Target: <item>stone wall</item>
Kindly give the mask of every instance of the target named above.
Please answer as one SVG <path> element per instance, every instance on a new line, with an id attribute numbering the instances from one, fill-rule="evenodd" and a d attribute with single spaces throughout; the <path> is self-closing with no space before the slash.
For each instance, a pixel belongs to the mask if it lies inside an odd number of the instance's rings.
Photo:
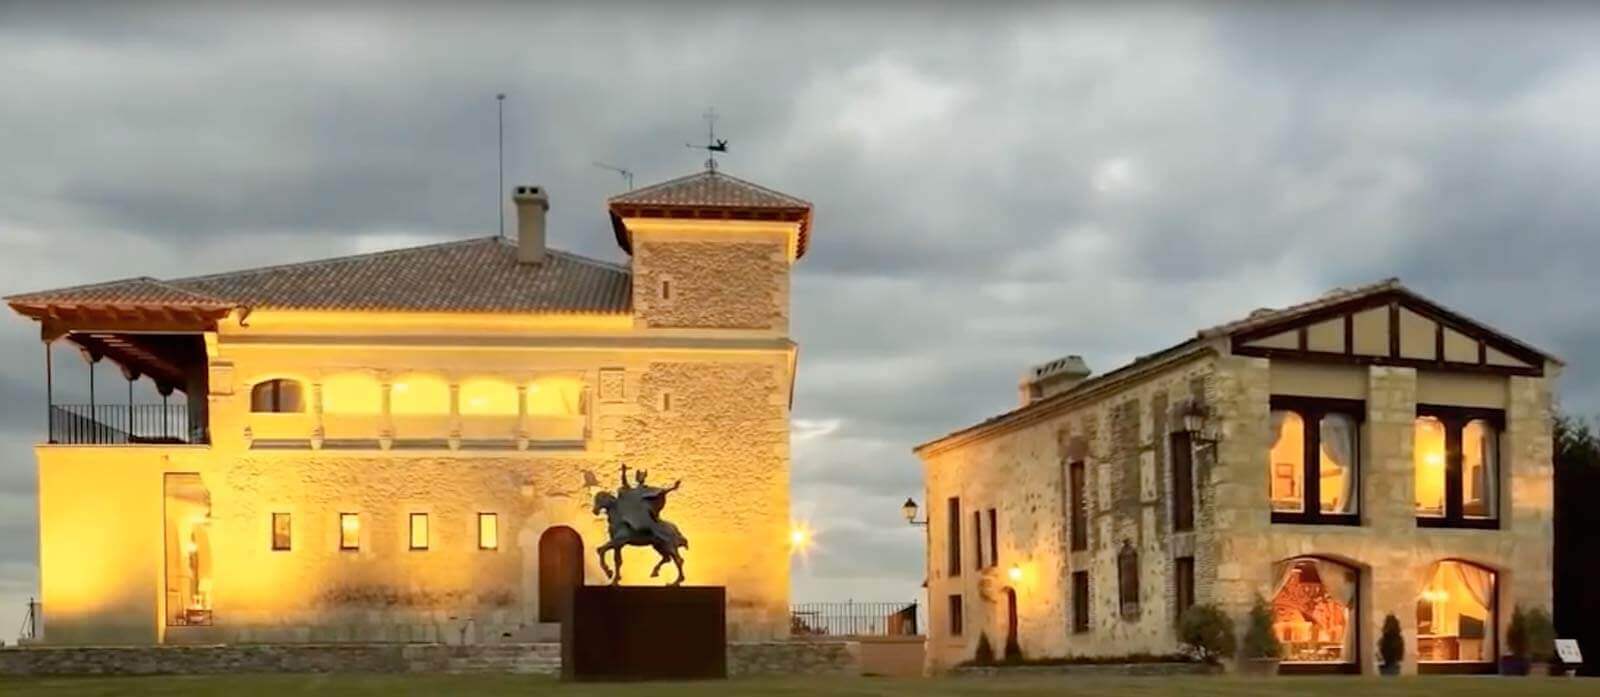
<path id="1" fill-rule="evenodd" d="M 637 239 L 634 254 L 634 308 L 637 319 L 650 327 L 786 330 L 788 319 L 789 262 L 783 240 L 746 242 L 668 240 Z M 665 298 L 662 292 L 662 282 L 669 284 Z"/>
<path id="2" fill-rule="evenodd" d="M 111 675 L 346 672 L 397 673 L 411 672 L 560 674 L 560 644 L 543 643 L 488 646 L 450 646 L 439 644 L 318 644 L 204 646 L 90 647 L 37 647 L 0 649 L 0 675 Z"/>
<path id="3" fill-rule="evenodd" d="M 986 634 L 997 655 L 1004 650 L 1009 587 L 1017 595 L 1018 644 L 1026 657 L 1101 656 L 1171 653 L 1175 648 L 1172 560 L 1178 553 L 1195 554 L 1191 533 L 1174 537 L 1171 530 L 1170 459 L 1168 440 L 1175 406 L 1192 399 L 1204 399 L 1210 387 L 1210 360 L 1196 357 L 1021 426 L 923 455 L 930 528 L 929 579 L 930 628 L 926 654 L 930 670 L 940 671 L 972 658 L 978 637 Z M 1066 465 L 1084 461 L 1088 549 L 1071 553 Z M 1117 555 L 1125 541 L 1138 552 L 1139 603 L 1125 614 L 1118 599 Z M 1090 632 L 1078 635 L 1071 630 L 1071 573 L 1087 570 L 1090 581 Z M 961 573 L 948 573 L 947 499 L 961 498 Z M 951 637 L 948 597 L 961 594 L 965 612 L 963 636 Z M 971 526 L 973 511 L 983 511 L 984 563 L 978 570 Z M 987 510 L 997 511 L 999 560 L 990 562 Z M 1013 566 L 1022 578 L 1010 579 Z"/>
<path id="4" fill-rule="evenodd" d="M 112 675 L 347 672 L 388 673 L 506 673 L 559 675 L 561 664 L 560 644 L 551 643 L 462 646 L 434 644 L 324 644 L 109 647 L 14 647 L 0 649 L 0 675 Z M 726 650 L 729 677 L 792 675 L 860 675 L 862 666 L 859 643 L 840 641 L 731 642 Z"/>
<path id="5" fill-rule="evenodd" d="M 729 677 L 796 675 L 815 676 L 852 676 L 861 674 L 861 651 L 859 642 L 835 641 L 808 641 L 796 640 L 775 642 L 737 642 L 728 644 L 727 665 Z"/>

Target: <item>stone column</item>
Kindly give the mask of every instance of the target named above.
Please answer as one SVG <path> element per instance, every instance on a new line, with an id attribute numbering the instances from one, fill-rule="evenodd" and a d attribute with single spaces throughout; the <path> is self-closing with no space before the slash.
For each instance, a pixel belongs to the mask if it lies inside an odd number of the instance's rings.
<path id="1" fill-rule="evenodd" d="M 1415 516 L 1414 423 L 1416 411 L 1416 369 L 1374 366 L 1368 368 L 1368 392 L 1364 452 L 1361 468 L 1363 521 L 1373 538 L 1366 547 L 1365 568 L 1361 569 L 1366 596 L 1361 601 L 1361 630 L 1363 674 L 1376 674 L 1378 662 L 1375 646 L 1386 614 L 1393 613 L 1399 621 L 1407 644 L 1403 674 L 1417 673 L 1416 599 L 1420 590 Z"/>
<path id="2" fill-rule="evenodd" d="M 393 386 L 391 374 L 384 372 L 379 374 L 381 393 L 381 407 L 379 431 L 379 441 L 380 449 L 387 450 L 391 448 L 394 437 L 394 427 L 392 415 L 392 396 Z"/>
<path id="3" fill-rule="evenodd" d="M 311 410 L 312 416 L 311 443 L 312 449 L 318 449 L 322 447 L 325 436 L 323 417 L 324 410 L 323 403 L 323 387 L 320 378 L 311 384 Z"/>
<path id="4" fill-rule="evenodd" d="M 452 450 L 459 450 L 462 436 L 460 409 L 460 382 L 452 377 L 449 388 L 450 422 L 450 431 L 448 439 L 448 447 Z"/>
<path id="5" fill-rule="evenodd" d="M 1510 377 L 1509 382 L 1505 430 L 1502 437 L 1498 493 L 1503 526 L 1515 543 L 1511 555 L 1512 567 L 1502 580 L 1501 618 L 1501 633 L 1509 625 L 1511 608 L 1519 604 L 1526 608 L 1540 607 L 1550 610 L 1552 605 L 1553 543 L 1553 418 L 1548 377 Z M 1553 377 L 1555 368 L 1549 367 L 1546 374 Z"/>
<path id="6" fill-rule="evenodd" d="M 516 446 L 518 450 L 527 450 L 529 443 L 529 437 L 527 403 L 527 380 L 520 380 L 516 386 L 518 415 L 515 432 Z"/>
<path id="7" fill-rule="evenodd" d="M 1241 629 L 1256 596 L 1271 584 L 1272 561 L 1266 542 L 1271 529 L 1267 474 L 1270 445 L 1270 385 L 1269 360 L 1232 356 L 1219 358 L 1211 404 L 1219 423 L 1220 441 L 1209 449 L 1213 459 L 1198 459 L 1196 473 L 1200 494 L 1197 504 L 1196 561 L 1197 602 L 1213 602 L 1238 622 Z"/>

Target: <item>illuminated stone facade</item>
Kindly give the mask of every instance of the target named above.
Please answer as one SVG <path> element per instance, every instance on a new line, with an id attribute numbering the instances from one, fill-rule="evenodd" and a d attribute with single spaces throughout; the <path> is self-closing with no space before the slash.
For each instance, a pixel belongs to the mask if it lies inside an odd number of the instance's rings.
<path id="1" fill-rule="evenodd" d="M 1375 642 L 1386 613 L 1398 617 L 1407 641 L 1406 672 L 1492 670 L 1514 606 L 1551 606 L 1552 489 L 1551 388 L 1559 362 L 1428 302 L 1392 281 L 1202 331 L 1193 340 L 1054 392 L 1036 389 L 1021 408 L 922 446 L 928 515 L 929 666 L 942 671 L 972 658 L 980 635 L 1002 656 L 1010 632 L 1026 658 L 1177 652 L 1178 599 L 1187 589 L 1196 603 L 1216 603 L 1240 624 L 1258 595 L 1274 608 L 1274 629 L 1286 643 L 1285 670 L 1376 673 Z M 1497 468 L 1475 482 L 1469 474 L 1451 488 L 1469 503 L 1489 485 L 1488 515 L 1425 518 L 1418 506 L 1426 468 L 1447 461 L 1472 470 L 1471 443 L 1435 454 L 1414 449 L 1419 419 L 1437 413 L 1495 425 Z M 1313 467 L 1324 491 L 1311 519 L 1275 510 L 1269 494 L 1286 458 L 1270 457 L 1285 412 L 1352 411 L 1354 456 L 1326 443 Z M 1192 479 L 1193 528 L 1178 523 L 1179 447 L 1188 447 Z M 1083 550 L 1074 550 L 1072 470 L 1083 469 Z M 1124 570 L 1137 574 L 1136 605 L 1122 604 Z M 1341 501 L 1340 477 L 1353 473 L 1357 504 Z M 1363 324 L 1352 318 L 1376 307 L 1396 320 Z M 1472 350 L 1409 355 L 1467 340 Z M 1074 592 L 1074 574 L 1087 573 L 1087 599 Z M 1325 425 L 1318 438 L 1331 443 L 1340 432 Z"/>
<path id="2" fill-rule="evenodd" d="M 787 336 L 789 274 L 809 225 L 809 205 L 792 198 L 753 201 L 747 191 L 780 196 L 723 174 L 703 173 L 612 199 L 612 219 L 633 260 L 622 268 L 541 249 L 543 262 L 517 261 L 517 242 L 478 241 L 254 272 L 301 280 L 330 264 L 384 264 L 362 288 L 327 287 L 325 308 L 314 291 L 290 303 L 273 283 L 242 275 L 155 282 L 158 286 L 70 289 L 7 298 L 15 309 L 40 319 L 55 341 L 73 341 L 155 376 L 158 366 L 88 338 L 89 332 L 119 332 L 133 316 L 164 322 L 216 318 L 182 333 L 204 347 L 203 393 L 189 395 L 192 443 L 122 437 L 118 442 L 81 443 L 81 417 L 51 427 L 56 442 L 38 446 L 43 643 L 90 645 L 259 642 L 520 642 L 555 639 L 561 602 L 550 598 L 543 572 L 605 583 L 593 549 L 607 539 L 606 519 L 592 511 L 594 493 L 619 486 L 619 464 L 649 471 L 649 485 L 664 487 L 683 480 L 664 513 L 690 541 L 684 553 L 688 583 L 727 586 L 730 640 L 762 641 L 788 635 L 789 413 L 797 346 Z M 658 555 L 638 546 L 624 553 L 623 582 L 656 585 L 674 577 L 650 578 Z M 450 307 L 387 308 L 408 294 L 448 296 Z M 68 314 L 68 326 L 53 325 L 65 304 L 93 301 L 105 312 Z M 457 287 L 472 283 L 525 286 L 524 294 Z"/>

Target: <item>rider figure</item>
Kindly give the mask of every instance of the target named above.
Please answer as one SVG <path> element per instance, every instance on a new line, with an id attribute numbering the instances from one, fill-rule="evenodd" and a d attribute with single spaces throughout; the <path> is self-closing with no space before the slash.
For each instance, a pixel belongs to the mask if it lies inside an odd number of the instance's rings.
<path id="1" fill-rule="evenodd" d="M 635 485 L 630 485 L 627 476 L 628 466 L 623 462 L 620 467 L 621 483 L 617 496 L 617 509 L 624 522 L 635 531 L 644 532 L 665 540 L 671 540 L 677 537 L 675 530 L 669 531 L 659 519 L 659 513 L 664 507 L 666 494 L 678 489 L 681 484 L 681 479 L 666 489 L 646 485 L 647 471 L 643 469 L 635 469 Z"/>

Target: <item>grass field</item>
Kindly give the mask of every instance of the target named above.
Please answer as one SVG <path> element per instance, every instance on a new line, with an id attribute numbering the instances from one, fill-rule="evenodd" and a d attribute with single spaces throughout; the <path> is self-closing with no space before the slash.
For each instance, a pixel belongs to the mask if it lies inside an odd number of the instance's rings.
<path id="1" fill-rule="evenodd" d="M 1080 695 L 1100 697 L 1382 697 L 1408 695 L 1437 695 L 1451 697 L 1533 697 L 1600 694 L 1600 679 L 1462 677 L 1380 678 L 1337 677 L 1333 678 L 1287 677 L 1260 679 L 1189 677 L 1160 678 L 1040 677 L 967 678 L 926 680 L 799 678 L 688 683 L 611 684 L 565 684 L 548 679 L 515 676 L 387 675 L 345 675 L 261 675 L 110 678 L 0 678 L 0 695 L 39 695 L 62 697 L 132 695 L 216 697 L 385 696 L 458 695 L 468 697 L 555 695 L 566 697 L 684 697 L 704 695 L 772 696 L 841 695 L 864 697 L 907 697 L 971 695 L 1026 697 L 1049 695 Z"/>

